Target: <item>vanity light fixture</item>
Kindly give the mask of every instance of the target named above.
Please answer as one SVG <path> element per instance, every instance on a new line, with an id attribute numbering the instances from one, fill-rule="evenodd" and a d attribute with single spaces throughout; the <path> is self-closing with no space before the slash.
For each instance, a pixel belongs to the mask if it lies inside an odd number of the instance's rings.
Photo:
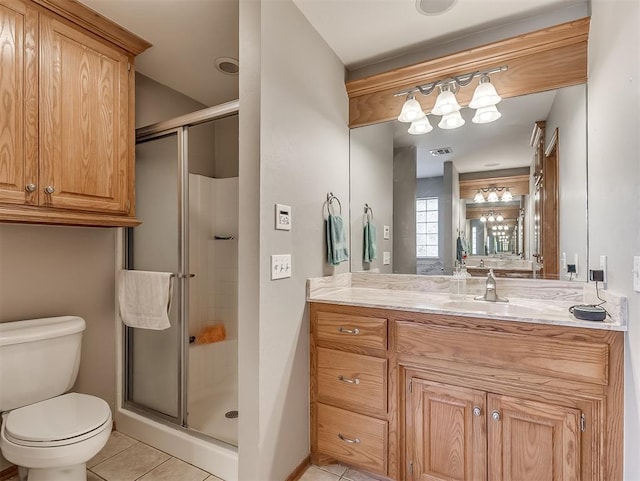
<path id="1" fill-rule="evenodd" d="M 492 211 L 487 213 L 483 213 L 479 219 L 481 222 L 486 223 L 487 221 L 491 223 L 496 222 L 503 222 L 504 220 L 504 216 L 500 213 L 496 213 Z"/>
<path id="2" fill-rule="evenodd" d="M 456 98 L 456 93 L 463 87 L 470 85 L 474 78 L 480 77 L 480 81 L 474 92 L 472 100 L 469 104 L 470 108 L 477 109 L 472 122 L 479 124 L 493 122 L 501 117 L 501 113 L 497 110 L 496 105 L 501 99 L 490 80 L 489 75 L 499 73 L 507 70 L 508 66 L 503 66 L 484 71 L 477 71 L 424 84 L 395 93 L 394 96 L 407 96 L 397 120 L 404 122 L 414 122 L 424 118 L 425 114 L 420 104 L 415 98 L 415 94 L 430 95 L 437 87 L 440 91 L 430 114 L 443 116 L 438 125 L 441 129 L 453 129 L 463 126 L 465 122 L 460 113 L 461 107 Z M 419 132 L 420 128 L 411 126 L 411 134 L 427 133 L 433 129 L 428 129 L 423 132 Z"/>
<path id="3" fill-rule="evenodd" d="M 490 213 L 488 217 L 487 218 L 488 221 L 491 222 L 495 222 L 496 219 L 493 213 Z"/>
<path id="4" fill-rule="evenodd" d="M 488 194 L 487 198 L 487 202 L 498 202 L 499 200 L 498 196 L 495 189 L 491 189 Z"/>
<path id="5" fill-rule="evenodd" d="M 509 187 L 488 187 L 478 189 L 473 199 L 475 203 L 490 202 L 499 202 L 497 201 L 509 202 L 513 200 L 513 196 L 509 190 Z M 488 193 L 487 198 L 484 197 L 484 193 Z M 499 197 L 498 193 L 502 193 Z"/>
<path id="6" fill-rule="evenodd" d="M 417 135 L 424 134 L 430 132 L 433 128 L 429 121 L 428 116 L 426 116 L 423 118 L 412 122 L 408 131 L 409 134 Z"/>

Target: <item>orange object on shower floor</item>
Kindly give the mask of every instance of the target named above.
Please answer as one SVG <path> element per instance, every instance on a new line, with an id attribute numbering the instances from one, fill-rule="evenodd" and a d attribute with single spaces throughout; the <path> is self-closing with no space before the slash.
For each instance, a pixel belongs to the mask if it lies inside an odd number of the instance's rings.
<path id="1" fill-rule="evenodd" d="M 204 344 L 216 342 L 224 340 L 226 337 L 226 333 L 224 324 L 217 324 L 204 328 L 196 338 L 196 344 Z"/>

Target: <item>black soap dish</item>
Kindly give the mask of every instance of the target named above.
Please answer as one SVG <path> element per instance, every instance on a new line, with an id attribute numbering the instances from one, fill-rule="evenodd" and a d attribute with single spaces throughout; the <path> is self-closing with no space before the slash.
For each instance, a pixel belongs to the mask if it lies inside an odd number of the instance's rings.
<path id="1" fill-rule="evenodd" d="M 595 321 L 604 321 L 608 312 L 603 308 L 599 306 L 593 305 L 576 305 L 569 308 L 569 311 L 573 314 L 575 318 L 580 320 Z"/>

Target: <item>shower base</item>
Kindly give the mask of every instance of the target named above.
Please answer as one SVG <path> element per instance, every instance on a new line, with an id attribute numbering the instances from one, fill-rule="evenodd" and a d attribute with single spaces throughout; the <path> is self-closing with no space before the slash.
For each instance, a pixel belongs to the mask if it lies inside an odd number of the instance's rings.
<path id="1" fill-rule="evenodd" d="M 238 440 L 238 421 L 237 417 L 230 417 L 226 416 L 227 413 L 238 409 L 238 403 L 237 388 L 228 386 L 223 389 L 212 393 L 206 397 L 190 404 L 188 411 L 188 422 L 189 428 L 197 431 L 234 446 L 237 446 Z"/>

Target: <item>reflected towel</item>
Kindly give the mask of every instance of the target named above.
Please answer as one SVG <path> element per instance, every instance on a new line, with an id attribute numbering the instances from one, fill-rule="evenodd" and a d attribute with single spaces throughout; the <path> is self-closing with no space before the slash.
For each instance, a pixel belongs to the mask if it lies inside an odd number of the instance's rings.
<path id="1" fill-rule="evenodd" d="M 119 272 L 118 287 L 118 299 L 120 315 L 124 324 L 131 327 L 158 330 L 166 329 L 170 327 L 168 315 L 168 310 L 172 292 L 171 273 L 123 270 Z"/>
<path id="2" fill-rule="evenodd" d="M 367 220 L 364 226 L 364 254 L 363 258 L 364 262 L 371 262 L 376 259 L 377 255 L 376 236 L 376 226 L 371 222 Z"/>
<path id="3" fill-rule="evenodd" d="M 330 214 L 326 222 L 327 257 L 328 264 L 337 265 L 349 259 L 348 246 L 347 248 L 346 233 L 344 227 L 344 222 L 341 216 Z"/>

